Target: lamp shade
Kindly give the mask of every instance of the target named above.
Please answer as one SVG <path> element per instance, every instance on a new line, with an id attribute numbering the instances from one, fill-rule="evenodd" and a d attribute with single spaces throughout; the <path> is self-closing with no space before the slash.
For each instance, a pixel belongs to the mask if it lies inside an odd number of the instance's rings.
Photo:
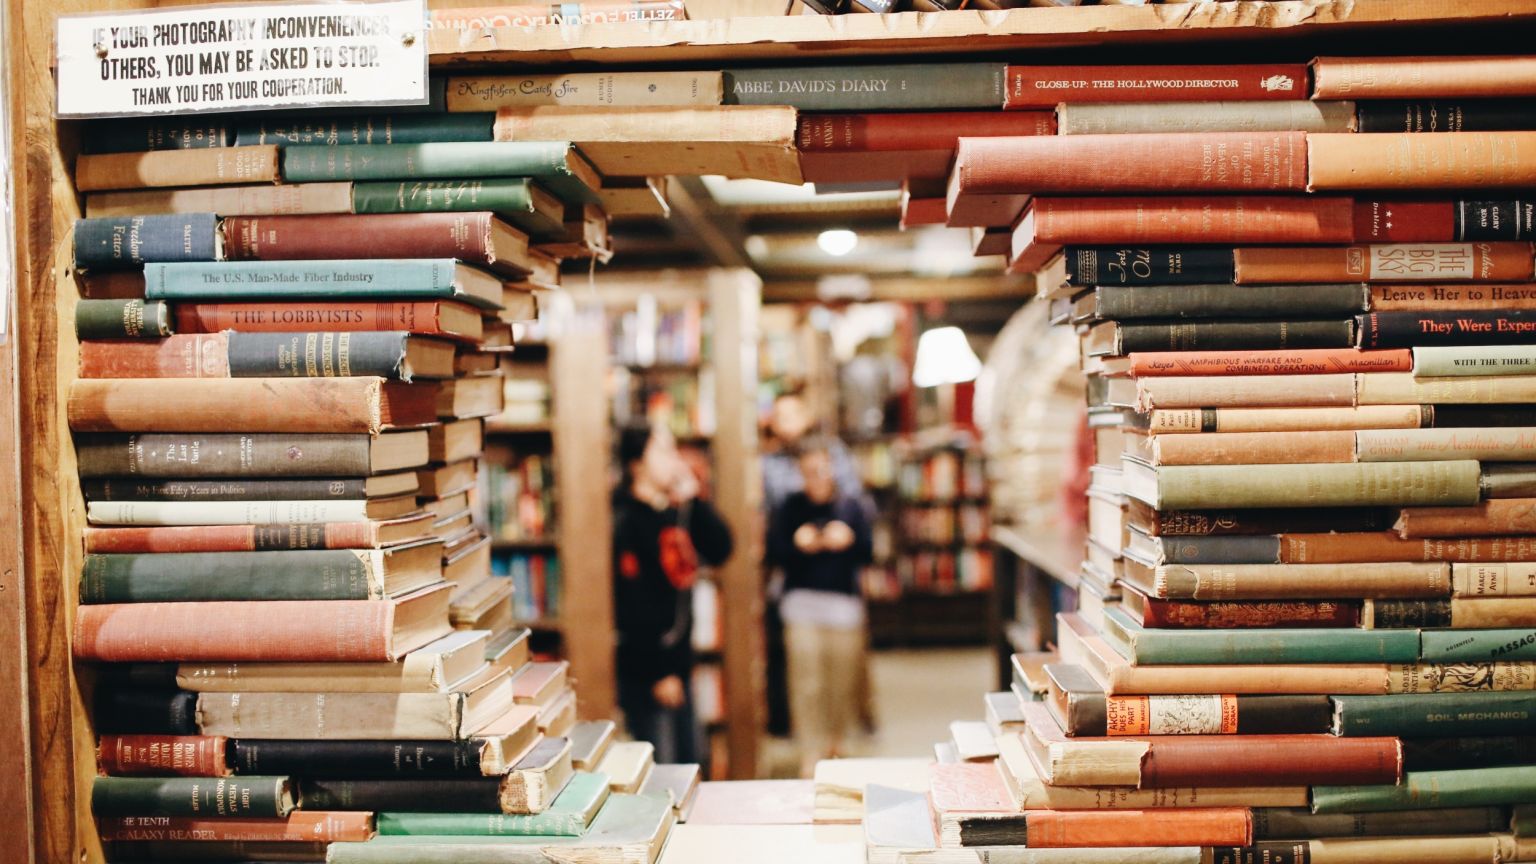
<path id="1" fill-rule="evenodd" d="M 974 381 L 981 371 L 981 362 L 969 344 L 964 332 L 959 327 L 947 326 L 926 330 L 919 339 L 913 373 L 913 383 L 920 388 Z"/>

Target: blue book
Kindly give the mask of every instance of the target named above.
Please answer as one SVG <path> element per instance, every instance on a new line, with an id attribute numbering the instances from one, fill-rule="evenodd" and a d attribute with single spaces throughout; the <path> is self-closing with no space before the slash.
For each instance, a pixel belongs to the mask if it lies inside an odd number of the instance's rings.
<path id="1" fill-rule="evenodd" d="M 76 220 L 73 242 L 74 263 L 77 270 L 87 271 L 110 270 L 131 270 L 152 262 L 213 262 L 219 258 L 218 219 L 213 213 L 190 213 L 186 214 L 119 216 Z"/>
<path id="2" fill-rule="evenodd" d="M 1419 630 L 1374 630 L 1334 628 L 1144 629 L 1119 608 L 1109 607 L 1104 610 L 1104 633 L 1106 640 L 1131 662 L 1140 665 L 1175 665 L 1295 663 L 1418 663 Z"/>
<path id="3" fill-rule="evenodd" d="M 504 286 L 498 277 L 450 259 L 374 259 L 370 260 L 246 261 L 149 264 L 145 266 L 146 298 L 165 300 L 275 300 L 294 299 L 317 300 L 371 298 L 398 300 L 421 299 L 457 299 L 488 309 L 500 309 Z"/>

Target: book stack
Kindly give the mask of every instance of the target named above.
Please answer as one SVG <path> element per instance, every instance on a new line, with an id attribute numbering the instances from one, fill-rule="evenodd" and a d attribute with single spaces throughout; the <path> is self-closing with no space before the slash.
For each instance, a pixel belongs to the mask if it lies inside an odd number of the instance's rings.
<path id="1" fill-rule="evenodd" d="M 600 181 L 570 144 L 496 144 L 464 115 L 417 114 L 317 122 L 171 119 L 102 125 L 75 167 L 91 216 L 76 223 L 73 257 L 85 297 L 76 308 L 81 370 L 68 399 L 88 522 L 73 649 L 77 659 L 101 664 L 93 719 L 100 738 L 92 807 L 114 858 L 409 861 L 439 835 L 488 834 L 490 844 L 656 849 L 674 815 L 670 800 L 628 794 L 612 796 L 598 765 L 612 737 L 612 724 L 579 727 L 566 663 L 531 661 L 528 631 L 514 627 L 511 581 L 492 578 L 479 477 L 484 419 L 502 410 L 501 355 L 512 349 L 509 322 L 534 312 L 533 291 L 557 286 L 560 255 L 600 253 L 584 241 L 587 223 L 607 221 L 594 196 Z"/>
<path id="2" fill-rule="evenodd" d="M 1536 848 L 1511 811 L 1536 802 L 1536 465 L 1536 333 L 1531 232 L 1529 120 L 1484 97 L 1536 93 L 1526 58 L 1319 58 L 1308 68 L 1236 67 L 1201 74 L 1261 86 L 1285 75 L 1315 98 L 1278 108 L 1172 103 L 1098 114 L 1061 106 L 1058 137 L 961 139 L 952 190 L 1032 196 L 1013 232 L 1013 267 L 1037 270 L 1056 317 L 1078 330 L 1095 455 L 1077 610 L 1058 615 L 1055 659 L 1015 658 L 1015 691 L 986 697 L 987 728 L 958 723 L 926 790 L 937 830 L 877 833 L 870 845 L 892 860 L 905 849 L 1022 846 L 1042 850 L 1029 860 L 1122 861 L 1144 848 L 1159 861 L 1530 861 Z M 864 805 L 897 814 L 923 808 L 909 793 L 878 802 L 869 790 Z M 1083 70 L 1082 80 L 1114 80 L 1127 70 Z M 1076 135 L 1088 115 L 1115 127 Z"/>

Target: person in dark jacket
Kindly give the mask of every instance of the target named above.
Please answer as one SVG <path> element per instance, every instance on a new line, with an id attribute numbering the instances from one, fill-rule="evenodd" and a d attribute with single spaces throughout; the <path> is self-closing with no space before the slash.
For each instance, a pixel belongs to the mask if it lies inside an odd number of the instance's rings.
<path id="1" fill-rule="evenodd" d="M 616 659 L 619 699 L 631 736 L 655 745 L 655 760 L 662 763 L 700 762 L 699 730 L 691 698 L 692 648 L 692 590 L 700 563 L 717 566 L 730 556 L 733 544 L 730 530 L 714 507 L 700 497 L 697 477 L 679 455 L 673 437 L 664 426 L 638 426 L 621 430 L 618 455 L 624 476 L 614 495 L 614 600 L 618 641 Z"/>
<path id="2" fill-rule="evenodd" d="M 871 559 L 871 525 L 861 500 L 839 490 L 832 456 L 825 444 L 810 439 L 800 446 L 798 458 L 804 490 L 792 493 L 773 514 L 767 538 L 769 559 L 783 570 L 786 585 L 779 609 L 784 622 L 792 723 L 800 745 L 803 773 L 809 773 L 818 759 L 839 756 L 856 710 L 860 691 L 859 672 L 864 640 L 865 614 L 860 581 L 861 570 Z"/>

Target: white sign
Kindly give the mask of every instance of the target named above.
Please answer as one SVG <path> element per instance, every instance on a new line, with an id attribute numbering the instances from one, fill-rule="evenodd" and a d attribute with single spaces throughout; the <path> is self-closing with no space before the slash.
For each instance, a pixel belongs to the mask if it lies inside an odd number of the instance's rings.
<path id="1" fill-rule="evenodd" d="M 387 0 L 383 2 L 312 2 L 194 7 L 62 17 L 57 20 L 57 117 L 90 117 L 177 114 L 355 104 L 382 105 L 425 104 L 428 100 L 424 0 Z"/>

